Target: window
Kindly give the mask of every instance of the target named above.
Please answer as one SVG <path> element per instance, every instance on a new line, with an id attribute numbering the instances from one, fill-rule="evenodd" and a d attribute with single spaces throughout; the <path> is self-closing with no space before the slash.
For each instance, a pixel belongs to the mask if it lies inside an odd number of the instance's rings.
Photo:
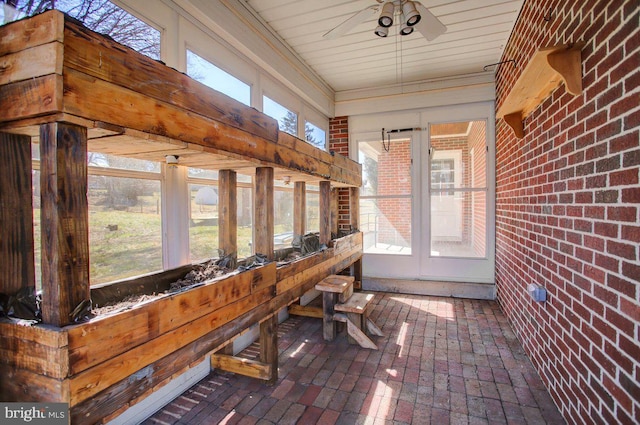
<path id="1" fill-rule="evenodd" d="M 90 174 L 88 179 L 89 225 L 90 281 L 92 285 L 112 281 L 146 273 L 162 270 L 161 188 L 159 176 L 154 179 L 132 178 Z"/>
<path id="2" fill-rule="evenodd" d="M 280 130 L 295 136 L 298 134 L 297 128 L 298 118 L 297 114 L 289 110 L 266 96 L 263 96 L 263 111 L 266 115 L 270 116 L 278 121 Z"/>
<path id="3" fill-rule="evenodd" d="M 431 150 L 429 183 L 431 208 L 430 218 L 431 222 L 431 256 L 469 258 L 484 258 L 486 254 L 486 219 L 487 204 L 486 167 L 487 161 L 486 120 L 475 121 L 447 122 L 430 125 L 430 144 Z"/>
<path id="4" fill-rule="evenodd" d="M 93 285 L 117 280 L 150 272 L 162 270 L 161 190 L 160 163 L 89 152 L 88 157 L 88 183 L 90 284 Z M 32 144 L 33 174 L 34 240 L 35 245 L 36 287 L 41 288 L 41 256 L 40 249 L 41 233 L 40 218 L 41 214 L 40 195 L 39 144 Z"/>
<path id="5" fill-rule="evenodd" d="M 190 261 L 194 262 L 218 257 L 219 239 L 218 228 L 218 171 L 193 168 L 188 169 L 188 187 L 190 200 L 189 221 L 189 235 Z M 245 258 L 252 255 L 252 180 L 250 176 L 237 174 L 237 254 L 238 258 Z"/>
<path id="6" fill-rule="evenodd" d="M 274 249 L 276 250 L 291 247 L 291 243 L 293 239 L 293 221 L 294 199 L 292 186 L 276 180 L 274 183 Z"/>
<path id="7" fill-rule="evenodd" d="M 221 69 L 187 49 L 187 75 L 196 80 L 246 105 L 250 106 L 251 98 L 251 87 L 247 84 Z"/>
<path id="8" fill-rule="evenodd" d="M 324 150 L 326 150 L 326 135 L 325 131 L 311 123 L 307 121 L 305 124 L 305 140 L 314 146 Z"/>
<path id="9" fill-rule="evenodd" d="M 306 184 L 306 224 L 305 228 L 307 233 L 312 232 L 319 232 L 319 187 Z"/>
<path id="10" fill-rule="evenodd" d="M 52 8 L 58 9 L 79 20 L 91 30 L 111 36 L 114 40 L 154 59 L 160 59 L 160 32 L 144 22 L 107 0 L 65 0 L 56 2 L 49 0 L 17 0 L 15 9 L 3 2 L 4 7 L 0 9 L 0 24 L 36 14 Z"/>

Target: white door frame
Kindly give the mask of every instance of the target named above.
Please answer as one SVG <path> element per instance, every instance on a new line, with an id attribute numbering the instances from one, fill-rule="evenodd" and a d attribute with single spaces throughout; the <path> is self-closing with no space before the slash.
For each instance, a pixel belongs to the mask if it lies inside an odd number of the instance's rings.
<path id="1" fill-rule="evenodd" d="M 402 138 L 411 137 L 413 163 L 411 172 L 412 184 L 412 224 L 411 255 L 363 254 L 363 273 L 365 278 L 380 279 L 405 279 L 414 283 L 407 283 L 407 292 L 426 293 L 418 289 L 420 284 L 415 281 L 432 281 L 494 283 L 495 279 L 495 114 L 493 101 L 475 103 L 432 108 L 421 111 L 410 111 L 364 116 L 350 117 L 350 150 L 352 159 L 358 160 L 358 141 L 380 140 L 380 128 L 384 127 L 388 129 L 399 128 L 417 128 L 413 132 L 401 134 Z M 430 238 L 428 218 L 422 211 L 430 211 L 429 190 L 425 173 L 428 169 L 429 159 L 428 144 L 429 138 L 428 129 L 430 123 L 469 121 L 486 120 L 487 160 L 487 189 L 486 258 L 481 259 L 465 258 L 435 258 L 430 255 Z"/>

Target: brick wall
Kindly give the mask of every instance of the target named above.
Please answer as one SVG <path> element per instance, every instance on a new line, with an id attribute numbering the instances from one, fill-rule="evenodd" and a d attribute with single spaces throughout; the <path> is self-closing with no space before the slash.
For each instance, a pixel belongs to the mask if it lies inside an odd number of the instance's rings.
<path id="1" fill-rule="evenodd" d="M 377 195 L 383 196 L 388 195 L 411 194 L 411 142 L 407 141 L 390 141 L 388 152 L 384 151 L 378 156 L 378 171 Z M 411 246 L 411 201 L 404 198 L 388 198 L 386 199 L 378 199 L 376 203 L 379 210 L 382 215 L 378 220 L 376 242 L 387 244 L 405 246 Z"/>
<path id="2" fill-rule="evenodd" d="M 348 117 L 336 117 L 330 120 L 329 127 L 329 150 L 336 154 L 340 154 L 347 157 L 349 156 L 349 146 Z M 345 188 L 338 189 L 338 224 L 339 232 L 350 232 L 349 194 L 349 189 Z"/>
<path id="3" fill-rule="evenodd" d="M 536 48 L 571 42 L 585 42 L 582 52 L 583 94 L 572 97 L 561 84 L 524 122 L 525 136 L 519 141 L 501 119 L 497 122 L 496 279 L 498 300 L 528 354 L 568 423 L 640 423 L 640 266 L 639 257 L 640 229 L 640 142 L 640 91 L 639 4 L 637 0 L 617 1 L 589 1 L 525 0 L 523 9 L 505 50 L 503 59 L 516 59 L 516 66 L 503 64 L 496 74 L 498 108 Z M 543 304 L 533 302 L 526 292 L 526 285 L 531 282 L 543 285 L 549 293 L 549 301 Z"/>
<path id="4" fill-rule="evenodd" d="M 487 164 L 486 139 L 486 121 L 472 121 L 469 137 L 469 149 L 474 153 L 470 160 L 471 174 L 473 177 L 470 183 L 471 187 L 477 188 L 486 186 L 486 168 Z M 486 222 L 487 194 L 484 192 L 473 192 L 471 196 L 471 204 L 472 212 L 471 217 L 473 221 L 472 228 L 472 244 L 475 253 L 479 256 L 484 256 L 486 253 Z"/>

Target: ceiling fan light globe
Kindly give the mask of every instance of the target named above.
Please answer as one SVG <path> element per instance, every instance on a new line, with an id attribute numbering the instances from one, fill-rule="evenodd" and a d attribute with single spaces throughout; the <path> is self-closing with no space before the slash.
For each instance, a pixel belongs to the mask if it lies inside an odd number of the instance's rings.
<path id="1" fill-rule="evenodd" d="M 375 30 L 374 32 L 377 36 L 382 37 L 387 37 L 389 29 L 387 28 L 389 27 L 378 26 Z"/>
<path id="2" fill-rule="evenodd" d="M 404 36 L 406 35 L 410 35 L 414 30 L 414 27 L 410 26 L 409 26 L 405 23 L 404 22 L 400 30 L 400 34 Z"/>
<path id="3" fill-rule="evenodd" d="M 388 2 L 383 5 L 381 13 L 378 22 L 379 25 L 386 28 L 391 26 L 393 24 L 394 6 L 393 2 Z"/>
<path id="4" fill-rule="evenodd" d="M 413 1 L 407 1 L 402 4 L 402 12 L 405 18 L 407 26 L 412 26 L 416 24 L 421 20 L 421 16 L 416 7 Z"/>

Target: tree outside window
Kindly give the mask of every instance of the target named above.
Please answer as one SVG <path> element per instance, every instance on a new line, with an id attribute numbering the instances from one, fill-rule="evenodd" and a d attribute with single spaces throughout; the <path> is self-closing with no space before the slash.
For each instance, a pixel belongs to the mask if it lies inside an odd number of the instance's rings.
<path id="1" fill-rule="evenodd" d="M 89 29 L 109 36 L 118 42 L 154 59 L 160 59 L 160 32 L 154 28 L 107 0 L 0 0 L 3 7 L 0 10 L 0 25 L 19 19 L 37 14 L 52 9 L 57 9 L 80 21 Z"/>

